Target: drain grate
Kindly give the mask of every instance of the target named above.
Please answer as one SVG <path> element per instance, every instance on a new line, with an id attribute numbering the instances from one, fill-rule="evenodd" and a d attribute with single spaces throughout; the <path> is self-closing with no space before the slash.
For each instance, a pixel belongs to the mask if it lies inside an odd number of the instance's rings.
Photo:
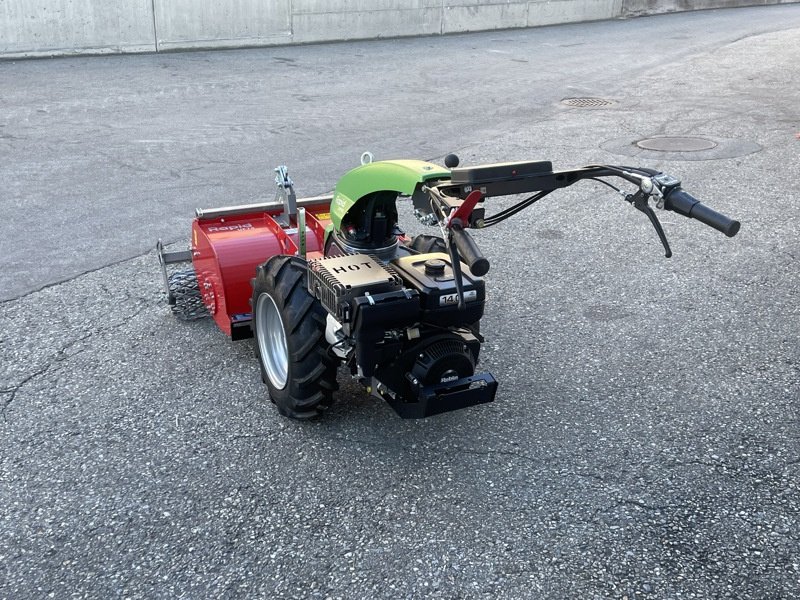
<path id="1" fill-rule="evenodd" d="M 593 108 L 606 107 L 614 104 L 613 101 L 601 98 L 584 97 L 582 98 L 567 98 L 562 100 L 561 103 L 570 107 L 583 108 Z"/>

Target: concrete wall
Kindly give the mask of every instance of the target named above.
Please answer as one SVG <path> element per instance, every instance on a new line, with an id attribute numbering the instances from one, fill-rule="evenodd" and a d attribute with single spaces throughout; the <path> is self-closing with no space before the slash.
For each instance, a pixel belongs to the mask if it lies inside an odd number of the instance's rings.
<path id="1" fill-rule="evenodd" d="M 0 58 L 91 53 L 149 52 L 180 49 L 256 46 L 352 39 L 443 34 L 459 32 L 535 26 L 702 8 L 784 3 L 795 0 L 414 0 L 0 0 Z"/>
<path id="2" fill-rule="evenodd" d="M 44 55 L 82 52 L 95 53 L 138 52 L 154 50 L 154 25 L 152 0 L 0 0 L 0 55 Z"/>
<path id="3" fill-rule="evenodd" d="M 624 0 L 622 4 L 622 16 L 636 16 L 712 8 L 728 8 L 748 6 L 795 3 L 799 0 L 763 0 L 759 1 L 749 0 Z"/>
<path id="4" fill-rule="evenodd" d="M 154 7 L 158 50 L 205 47 L 228 47 L 284 44 L 292 42 L 292 0 L 154 0 Z"/>

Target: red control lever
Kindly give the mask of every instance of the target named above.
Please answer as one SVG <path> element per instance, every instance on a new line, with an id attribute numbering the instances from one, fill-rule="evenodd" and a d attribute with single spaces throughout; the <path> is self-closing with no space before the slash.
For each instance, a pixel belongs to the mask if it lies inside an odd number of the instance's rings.
<path id="1" fill-rule="evenodd" d="M 481 191 L 475 190 L 468 194 L 463 202 L 449 217 L 446 224 L 447 228 L 451 228 L 457 218 L 460 222 L 461 227 L 469 224 L 469 218 L 478 202 L 481 200 L 482 196 Z"/>

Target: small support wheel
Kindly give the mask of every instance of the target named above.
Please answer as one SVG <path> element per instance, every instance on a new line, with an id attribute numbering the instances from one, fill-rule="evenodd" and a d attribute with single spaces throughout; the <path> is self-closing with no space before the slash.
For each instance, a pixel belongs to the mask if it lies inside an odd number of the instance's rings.
<path id="1" fill-rule="evenodd" d="M 209 314 L 203 302 L 199 288 L 197 276 L 193 268 L 183 268 L 170 273 L 167 279 L 170 298 L 170 310 L 176 318 L 185 321 L 191 321 L 207 317 Z"/>
<path id="2" fill-rule="evenodd" d="M 332 404 L 334 391 L 338 388 L 336 377 L 338 362 L 329 352 L 330 346 L 325 337 L 327 313 L 319 301 L 310 294 L 306 286 L 307 269 L 306 262 L 299 257 L 280 255 L 271 258 L 257 269 L 257 275 L 253 282 L 253 316 L 251 324 L 255 339 L 255 352 L 259 361 L 263 380 L 267 385 L 270 397 L 282 415 L 295 419 L 305 420 L 317 417 Z"/>

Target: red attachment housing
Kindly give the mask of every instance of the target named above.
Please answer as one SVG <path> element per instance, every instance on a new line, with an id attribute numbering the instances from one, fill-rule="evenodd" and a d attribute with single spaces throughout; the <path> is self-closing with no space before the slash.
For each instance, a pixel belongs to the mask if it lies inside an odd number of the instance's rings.
<path id="1" fill-rule="evenodd" d="M 244 212 L 240 209 L 209 211 L 207 215 L 200 214 L 192 223 L 191 253 L 193 263 L 204 304 L 221 330 L 234 339 L 250 337 L 252 281 L 256 274 L 256 268 L 272 256 L 283 254 L 297 254 L 299 244 L 296 218 L 292 216 L 289 223 L 280 224 L 283 219 L 276 219 L 284 211 L 282 206 L 273 204 L 274 207 L 255 209 L 251 212 Z M 304 203 L 306 226 L 306 258 L 322 257 L 324 249 L 325 228 L 330 223 L 329 198 L 323 198 L 317 203 Z"/>

